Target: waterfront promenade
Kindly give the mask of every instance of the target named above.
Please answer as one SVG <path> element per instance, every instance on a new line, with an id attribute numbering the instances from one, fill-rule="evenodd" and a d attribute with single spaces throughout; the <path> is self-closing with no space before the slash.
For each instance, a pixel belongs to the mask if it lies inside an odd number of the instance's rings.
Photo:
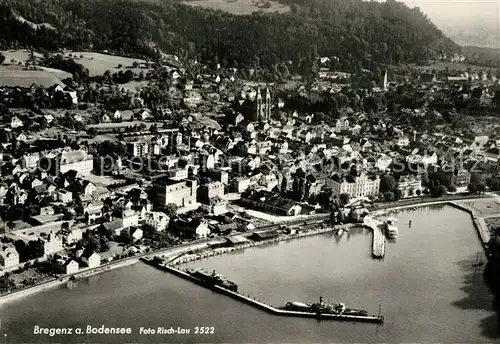
<path id="1" fill-rule="evenodd" d="M 122 260 L 112 262 L 95 268 L 82 270 L 77 273 L 57 278 L 54 277 L 41 283 L 17 290 L 2 294 L 0 297 L 0 305 L 6 302 L 14 301 L 20 298 L 24 297 L 49 289 L 65 284 L 73 278 L 78 279 L 87 277 L 134 264 L 140 260 L 136 257 L 129 257 L 129 258 Z"/>
<path id="2" fill-rule="evenodd" d="M 237 233 L 218 239 L 201 239 L 191 242 L 150 252 L 143 253 L 117 261 L 104 264 L 96 268 L 78 272 L 75 277 L 85 277 L 113 269 L 128 265 L 143 257 L 151 257 L 159 255 L 167 256 L 178 255 L 195 250 L 206 249 L 210 247 L 210 243 L 220 243 L 223 239 L 241 235 L 241 233 Z M 470 209 L 463 205 L 462 202 L 469 201 L 473 201 L 483 197 L 471 197 L 467 199 L 460 198 L 460 201 L 440 200 L 429 202 L 398 206 L 394 206 L 390 208 L 381 209 L 371 212 L 369 216 L 374 217 L 383 215 L 389 212 L 439 204 L 449 204 L 455 206 L 462 203 L 461 209 L 469 212 L 473 218 L 475 226 L 481 239 L 484 248 L 487 249 L 487 243 L 490 237 L 488 227 L 483 217 L 479 217 Z M 279 237 L 274 239 L 257 242 L 248 242 L 231 248 L 215 249 L 197 255 L 181 256 L 179 261 L 175 264 L 180 264 L 251 247 L 277 242 L 310 236 L 328 232 L 340 228 L 339 227 L 320 228 L 301 233 Z M 43 282 L 29 287 L 17 290 L 0 295 L 0 303 L 5 302 L 66 283 L 72 275 L 68 275 L 57 279 L 55 278 Z M 378 230 L 373 232 L 372 252 L 374 257 L 385 257 L 385 238 L 382 232 Z M 280 224 L 273 224 L 268 226 L 258 228 L 250 232 L 246 233 L 247 235 L 264 230 L 269 230 L 278 228 Z M 323 222 L 324 214 L 312 216 L 307 221 L 318 220 L 318 226 Z M 500 200 L 499 196 L 495 194 L 486 194 L 486 198 Z M 304 222 L 304 219 L 290 221 L 289 224 L 295 223 L 298 225 Z M 356 226 L 356 224 L 350 224 L 346 226 Z"/>
<path id="3" fill-rule="evenodd" d="M 196 254 L 186 255 L 180 255 L 171 260 L 169 264 L 178 265 L 184 264 L 202 259 L 225 254 L 231 252 L 245 249 L 255 247 L 297 239 L 303 238 L 330 232 L 341 228 L 343 229 L 347 229 L 358 226 L 358 224 L 346 224 L 330 227 L 315 229 L 300 233 L 283 235 L 275 238 L 259 241 L 247 241 L 232 247 L 219 248 L 215 249 L 211 249 Z M 172 253 L 160 255 L 164 257 L 171 257 Z"/>

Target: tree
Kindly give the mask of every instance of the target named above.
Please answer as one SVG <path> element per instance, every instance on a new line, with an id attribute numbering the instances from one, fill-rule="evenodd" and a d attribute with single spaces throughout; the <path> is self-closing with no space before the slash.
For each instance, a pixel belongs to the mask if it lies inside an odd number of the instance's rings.
<path id="1" fill-rule="evenodd" d="M 473 182 L 470 182 L 468 186 L 468 191 L 473 194 L 477 192 L 477 183 Z"/>
<path id="2" fill-rule="evenodd" d="M 483 182 L 478 182 L 476 188 L 477 188 L 477 192 L 482 193 L 484 193 L 486 190 L 486 184 Z"/>
<path id="3" fill-rule="evenodd" d="M 395 196 L 394 192 L 390 191 L 389 191 L 384 194 L 384 196 L 385 200 L 390 202 L 395 200 Z"/>
<path id="4" fill-rule="evenodd" d="M 344 194 L 340 194 L 339 198 L 340 202 L 340 204 L 342 207 L 349 203 L 350 197 L 350 195 L 346 193 L 342 193 Z"/>
<path id="5" fill-rule="evenodd" d="M 441 196 L 446 194 L 448 190 L 447 191 L 447 187 L 443 185 L 439 185 L 438 190 L 438 195 Z"/>
<path id="6" fill-rule="evenodd" d="M 94 137 L 97 135 L 97 129 L 93 127 L 92 127 L 88 129 L 87 132 L 89 136 Z"/>
<path id="7" fill-rule="evenodd" d="M 500 182 L 498 178 L 494 178 L 490 181 L 489 186 L 491 191 L 498 191 L 500 188 Z"/>
<path id="8" fill-rule="evenodd" d="M 384 193 L 387 192 L 392 191 L 396 188 L 397 184 L 397 183 L 394 177 L 388 174 L 386 174 L 381 177 L 380 186 L 380 192 Z"/>
<path id="9" fill-rule="evenodd" d="M 170 203 L 166 205 L 165 210 L 166 215 L 170 217 L 171 218 L 175 216 L 177 212 L 178 208 L 178 206 L 177 205 L 173 203 Z"/>

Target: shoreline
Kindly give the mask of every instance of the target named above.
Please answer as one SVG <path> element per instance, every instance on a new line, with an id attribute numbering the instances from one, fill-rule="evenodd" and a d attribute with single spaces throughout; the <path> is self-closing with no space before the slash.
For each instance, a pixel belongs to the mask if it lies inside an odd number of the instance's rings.
<path id="1" fill-rule="evenodd" d="M 334 231 L 340 228 L 363 227 L 363 223 L 353 223 L 324 228 L 320 228 L 301 233 L 288 235 L 266 240 L 248 242 L 234 247 L 222 248 L 217 248 L 203 247 L 205 243 L 197 242 L 181 247 L 173 247 L 166 250 L 171 252 L 162 252 L 164 249 L 157 253 L 151 252 L 143 256 L 159 256 L 167 258 L 178 253 L 177 251 L 189 251 L 194 249 L 198 246 L 202 246 L 201 250 L 206 250 L 198 254 L 185 257 L 171 265 L 177 265 L 184 264 L 202 259 L 225 254 L 231 252 L 264 245 L 312 236 Z M 0 295 L 0 307 L 3 302 L 9 302 L 47 289 L 56 287 L 68 282 L 71 277 L 80 278 L 84 278 L 137 263 L 142 257 L 141 255 L 101 266 L 91 270 L 80 271 L 73 275 L 68 275 L 55 280 L 55 278 L 35 285 Z M 446 200 L 390 207 L 372 211 L 366 216 L 375 217 L 383 216 L 393 211 L 397 211 L 402 210 L 441 204 L 447 204 L 469 213 L 472 219 L 485 252 L 487 252 L 487 242 L 489 239 L 489 232 L 487 228 L 485 229 L 480 220 L 484 221 L 483 217 L 478 217 L 471 209 L 459 203 L 465 201 L 473 201 L 479 198 L 472 198 L 456 200 Z"/>
<path id="2" fill-rule="evenodd" d="M 243 250 L 249 248 L 287 241 L 318 235 L 334 231 L 343 228 L 362 227 L 362 225 L 357 223 L 348 224 L 333 226 L 335 227 L 320 228 L 301 233 L 288 235 L 260 241 L 253 241 L 244 243 L 233 247 L 217 248 L 206 248 L 205 251 L 183 258 L 179 260 L 175 259 L 171 262 L 169 264 L 173 266 L 177 266 L 183 264 L 200 260 L 206 258 L 223 255 L 227 253 Z M 157 256 L 168 258 L 168 255 L 159 255 Z"/>
<path id="3" fill-rule="evenodd" d="M 117 262 L 113 264 L 102 265 L 93 269 L 81 271 L 72 275 L 68 275 L 58 278 L 53 278 L 50 280 L 31 286 L 0 295 L 0 306 L 4 303 L 15 301 L 22 298 L 50 289 L 63 285 L 68 282 L 69 282 L 71 277 L 75 277 L 76 279 L 85 278 L 103 273 L 112 270 L 135 264 L 140 260 L 137 258 Z"/>

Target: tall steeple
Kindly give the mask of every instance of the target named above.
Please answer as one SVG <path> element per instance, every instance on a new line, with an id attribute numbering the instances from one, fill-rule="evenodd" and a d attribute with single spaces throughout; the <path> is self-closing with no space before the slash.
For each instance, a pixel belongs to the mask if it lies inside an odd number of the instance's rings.
<path id="1" fill-rule="evenodd" d="M 272 103 L 270 90 L 267 86 L 265 92 L 266 92 L 265 97 L 265 110 L 264 121 L 269 121 L 271 116 L 271 111 Z"/>
<path id="2" fill-rule="evenodd" d="M 261 93 L 260 88 L 257 89 L 256 104 L 256 114 L 255 118 L 257 121 L 261 121 L 264 113 L 262 97 Z"/>

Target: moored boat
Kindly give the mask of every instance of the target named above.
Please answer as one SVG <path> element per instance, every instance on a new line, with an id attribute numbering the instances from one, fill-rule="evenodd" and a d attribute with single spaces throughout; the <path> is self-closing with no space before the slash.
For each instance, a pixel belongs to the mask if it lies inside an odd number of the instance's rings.
<path id="1" fill-rule="evenodd" d="M 186 269 L 185 272 L 190 275 L 198 279 L 202 282 L 208 285 L 216 285 L 224 288 L 234 292 L 238 292 L 238 285 L 233 282 L 229 280 L 224 276 L 216 272 L 215 270 L 211 273 L 208 272 L 202 269 Z"/>
<path id="2" fill-rule="evenodd" d="M 385 233 L 388 239 L 395 240 L 398 236 L 398 229 L 396 225 L 395 226 L 396 219 L 392 217 L 390 217 L 386 219 L 384 223 L 384 227 Z"/>
<path id="3" fill-rule="evenodd" d="M 346 308 L 344 303 L 329 304 L 323 301 L 323 297 L 320 297 L 319 302 L 308 304 L 300 302 L 287 302 L 285 306 L 282 309 L 286 310 L 302 312 L 321 314 L 343 315 L 360 316 L 368 316 L 368 312 L 365 310 L 354 309 Z"/>

